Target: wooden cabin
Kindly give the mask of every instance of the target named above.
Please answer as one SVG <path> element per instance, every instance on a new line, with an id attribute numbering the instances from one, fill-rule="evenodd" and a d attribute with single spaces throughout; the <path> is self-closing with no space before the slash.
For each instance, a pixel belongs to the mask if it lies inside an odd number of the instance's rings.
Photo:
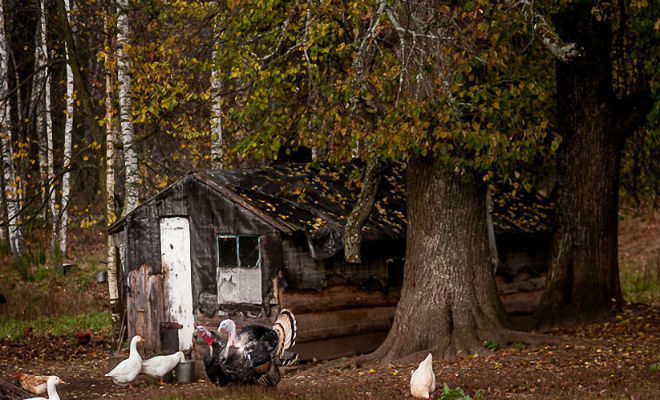
<path id="1" fill-rule="evenodd" d="M 347 263 L 343 257 L 343 225 L 359 192 L 360 181 L 353 178 L 357 166 L 351 164 L 341 172 L 332 168 L 288 163 L 265 168 L 194 171 L 147 201 L 108 229 L 121 253 L 119 280 L 126 314 L 128 337 L 138 333 L 145 338 L 147 352 L 190 350 L 193 346 L 192 334 L 195 325 L 204 325 L 215 331 L 221 320 L 230 316 L 240 325 L 250 323 L 271 324 L 280 308 L 293 310 L 298 322 L 298 335 L 295 348 L 301 359 L 334 357 L 373 350 L 381 343 L 391 325 L 403 277 L 403 259 L 405 252 L 405 174 L 401 166 L 395 166 L 382 180 L 374 208 L 363 230 L 362 264 Z M 494 217 L 494 225 L 498 226 L 500 219 Z"/>

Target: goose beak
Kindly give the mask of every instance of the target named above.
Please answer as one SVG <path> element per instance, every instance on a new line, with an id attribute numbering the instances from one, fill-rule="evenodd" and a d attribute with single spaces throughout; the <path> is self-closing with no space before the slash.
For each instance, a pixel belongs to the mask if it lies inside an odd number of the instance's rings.
<path id="1" fill-rule="evenodd" d="M 144 340 L 141 336 L 140 338 L 140 342 L 144 342 Z"/>
<path id="2" fill-rule="evenodd" d="M 66 382 L 60 378 L 58 383 L 68 384 L 68 382 Z"/>

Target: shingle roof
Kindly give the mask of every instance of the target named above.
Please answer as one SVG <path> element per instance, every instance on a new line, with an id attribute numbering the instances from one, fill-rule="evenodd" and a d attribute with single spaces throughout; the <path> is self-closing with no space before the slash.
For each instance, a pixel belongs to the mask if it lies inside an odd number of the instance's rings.
<path id="1" fill-rule="evenodd" d="M 232 169 L 197 171 L 191 172 L 185 179 L 193 178 L 205 184 L 248 209 L 284 233 L 304 232 L 311 243 L 316 238 L 323 242 L 333 239 L 340 251 L 345 220 L 353 207 L 361 188 L 360 166 L 356 163 L 347 164 L 341 171 L 328 165 L 313 166 L 309 164 L 281 163 L 269 167 L 242 169 Z M 535 233 L 552 231 L 552 220 L 553 206 L 549 200 L 537 193 L 529 193 L 521 187 L 516 188 L 501 184 L 490 184 L 493 201 L 493 222 L 496 233 L 509 232 Z M 405 165 L 395 163 L 383 176 L 372 212 L 363 229 L 363 239 L 368 240 L 405 240 L 406 218 L 406 198 Z M 123 220 L 119 220 L 110 227 L 110 232 L 119 230 Z M 166 189 L 153 198 L 166 195 Z"/>

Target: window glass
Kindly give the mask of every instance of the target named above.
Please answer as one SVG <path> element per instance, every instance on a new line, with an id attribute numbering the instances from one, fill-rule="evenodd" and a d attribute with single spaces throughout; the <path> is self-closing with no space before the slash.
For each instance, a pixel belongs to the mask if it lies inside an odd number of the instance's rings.
<path id="1" fill-rule="evenodd" d="M 238 267 L 237 259 L 236 236 L 226 237 L 219 236 L 217 237 L 218 253 L 218 265 L 222 267 Z"/>
<path id="2" fill-rule="evenodd" d="M 259 240 L 258 236 L 238 236 L 239 248 L 240 266 L 245 267 L 254 267 L 258 265 L 259 261 Z"/>

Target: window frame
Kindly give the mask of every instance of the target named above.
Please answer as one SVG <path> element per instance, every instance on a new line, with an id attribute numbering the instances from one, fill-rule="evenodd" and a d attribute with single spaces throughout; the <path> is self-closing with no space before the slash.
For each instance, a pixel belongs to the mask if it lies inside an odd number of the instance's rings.
<path id="1" fill-rule="evenodd" d="M 221 233 L 217 233 L 215 242 L 216 246 L 216 268 L 239 268 L 250 269 L 261 268 L 262 257 L 261 240 L 261 235 L 255 234 L 241 234 Z M 240 237 L 257 237 L 258 256 L 257 261 L 255 265 L 247 266 L 241 265 L 240 248 Z M 219 239 L 229 239 L 231 238 L 235 239 L 235 246 L 236 266 L 226 266 L 220 265 L 220 250 Z"/>

